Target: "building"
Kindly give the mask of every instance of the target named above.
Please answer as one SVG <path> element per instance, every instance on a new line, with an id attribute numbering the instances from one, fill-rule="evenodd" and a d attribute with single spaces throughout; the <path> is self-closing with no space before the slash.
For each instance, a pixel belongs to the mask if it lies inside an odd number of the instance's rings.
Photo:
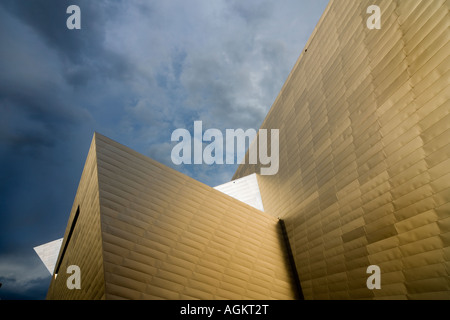
<path id="1" fill-rule="evenodd" d="M 262 129 L 279 129 L 279 172 L 273 176 L 256 175 L 263 212 L 161 165 L 98 134 L 94 137 L 59 255 L 56 271 L 76 263 L 83 271 L 84 287 L 80 290 L 68 290 L 63 273 L 51 282 L 48 298 L 211 299 L 290 299 L 303 296 L 307 299 L 450 299 L 450 83 L 449 2 L 444 0 L 393 0 L 373 1 L 331 0 L 322 17 L 262 125 Z M 377 265 L 381 271 L 381 289 L 369 289 L 367 267 Z M 381 8 L 381 28 L 370 28 L 367 22 L 371 15 L 368 10 L 374 1 Z M 260 171 L 260 165 L 241 164 L 232 180 L 248 177 Z M 283 229 L 285 225 L 287 243 L 283 241 Z M 296 284 L 297 274 L 301 287 L 300 293 Z"/>
<path id="2" fill-rule="evenodd" d="M 48 298 L 77 299 L 112 299 L 116 298 L 137 299 L 261 299 L 268 297 L 275 299 L 289 299 L 295 296 L 291 273 L 282 241 L 282 232 L 277 219 L 123 146 L 95 133 L 85 165 L 64 238 L 55 271 L 58 276 L 53 278 L 48 293 Z M 69 290 L 66 285 L 69 275 L 66 271 L 69 265 L 78 265 L 81 271 L 82 281 L 81 290 Z"/>

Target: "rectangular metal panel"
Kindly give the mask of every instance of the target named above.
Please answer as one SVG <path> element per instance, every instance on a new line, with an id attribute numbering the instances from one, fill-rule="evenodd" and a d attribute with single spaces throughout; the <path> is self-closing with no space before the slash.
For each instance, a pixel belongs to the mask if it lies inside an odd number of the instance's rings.
<path id="1" fill-rule="evenodd" d="M 373 1 L 332 0 L 316 28 L 262 125 L 261 129 L 280 129 L 280 168 L 276 176 L 257 176 L 266 213 L 284 218 L 306 299 L 335 299 L 372 298 L 415 299 L 450 298 L 448 229 L 444 227 L 450 215 L 448 205 L 450 201 L 449 130 L 450 41 L 449 30 L 450 23 L 449 2 L 444 0 L 422 1 L 383 1 L 378 3 L 381 10 L 381 29 L 369 30 L 365 24 L 370 15 L 366 11 Z M 382 287 L 379 291 L 366 288 L 366 269 L 371 264 L 380 265 Z M 244 164 L 238 168 L 233 179 L 260 172 L 260 166 Z"/>
<path id="2" fill-rule="evenodd" d="M 295 289 L 277 219 L 269 215 L 146 157 L 96 133 L 97 163 L 98 167 L 101 228 L 103 247 L 105 286 L 105 295 L 108 299 L 295 299 Z"/>

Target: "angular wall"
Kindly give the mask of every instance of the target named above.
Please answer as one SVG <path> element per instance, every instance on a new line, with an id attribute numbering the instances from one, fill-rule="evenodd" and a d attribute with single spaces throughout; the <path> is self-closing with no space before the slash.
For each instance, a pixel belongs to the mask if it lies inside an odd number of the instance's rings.
<path id="1" fill-rule="evenodd" d="M 100 195 L 103 248 L 106 290 L 106 299 L 291 299 L 296 297 L 277 219 L 266 214 L 106 138 L 96 133 Z"/>
<path id="2" fill-rule="evenodd" d="M 58 277 L 51 282 L 48 299 L 266 299 L 293 299 L 297 294 L 282 237 L 282 233 L 277 219 L 142 155 L 107 138 L 96 133 L 91 147 L 62 246 L 67 242 L 77 206 L 81 207 L 79 215 L 62 262 Z M 78 265 L 81 270 L 81 290 L 69 290 L 66 286 L 66 267 L 71 264 Z"/>
<path id="3" fill-rule="evenodd" d="M 261 128 L 280 130 L 280 163 L 278 175 L 258 177 L 265 212 L 284 218 L 305 298 L 312 299 L 397 298 L 422 299 L 450 298 L 450 83 L 449 2 L 444 0 L 370 1 L 332 0 L 263 123 Z M 368 265 L 378 265 L 381 269 L 381 290 L 369 290 L 366 286 Z M 381 7 L 381 30 L 369 30 L 365 24 L 370 15 L 365 12 L 373 3 Z M 233 178 L 239 178 L 260 170 L 257 166 L 241 165 Z"/>
<path id="4" fill-rule="evenodd" d="M 105 299 L 105 287 L 103 267 L 102 240 L 100 229 L 100 211 L 96 149 L 95 136 L 92 141 L 76 194 L 66 230 L 64 235 L 54 274 L 57 273 L 57 277 L 53 276 L 47 295 L 47 299 L 61 299 L 65 300 L 74 299 L 78 300 L 87 299 Z M 68 266 L 75 265 L 79 267 L 81 271 L 81 290 L 74 289 L 68 290 L 67 283 L 68 278 L 76 275 L 72 272 L 68 273 Z M 74 283 L 74 281 L 69 280 L 69 282 Z"/>

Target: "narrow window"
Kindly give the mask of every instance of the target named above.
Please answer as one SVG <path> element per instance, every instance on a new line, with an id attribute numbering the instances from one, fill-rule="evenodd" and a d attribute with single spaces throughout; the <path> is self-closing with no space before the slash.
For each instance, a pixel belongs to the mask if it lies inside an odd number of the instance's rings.
<path id="1" fill-rule="evenodd" d="M 55 274 L 58 274 L 59 270 L 60 267 L 62 262 L 67 248 L 69 243 L 74 229 L 79 215 L 80 209 L 79 205 L 78 207 L 74 217 L 70 228 L 69 233 L 62 252 L 59 261 L 55 270 Z"/>

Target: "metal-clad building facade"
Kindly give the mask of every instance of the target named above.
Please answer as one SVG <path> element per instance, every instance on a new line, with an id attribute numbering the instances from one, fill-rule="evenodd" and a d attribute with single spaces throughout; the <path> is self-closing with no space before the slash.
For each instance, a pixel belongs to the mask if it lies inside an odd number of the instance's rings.
<path id="1" fill-rule="evenodd" d="M 355 299 L 359 298 L 406 299 L 450 299 L 450 87 L 450 31 L 449 2 L 444 0 L 372 1 L 332 0 L 262 125 L 262 129 L 280 129 L 280 162 L 278 175 L 258 177 L 265 212 L 284 219 L 288 233 L 304 295 L 308 299 Z M 367 267 L 376 264 L 381 268 L 381 290 L 367 290 Z M 374 3 L 381 8 L 381 29 L 369 29 L 367 8 Z M 259 171 L 259 166 L 241 165 L 234 177 L 238 178 Z"/>
<path id="2" fill-rule="evenodd" d="M 79 214 L 65 254 L 59 257 L 61 267 L 57 277 L 52 279 L 47 299 L 265 299 L 292 299 L 297 297 L 278 220 L 271 216 L 96 133 L 94 137 L 63 241 L 62 249 L 67 241 L 77 209 Z M 81 290 L 68 289 L 66 282 L 71 275 L 65 271 L 69 265 L 79 265 L 81 273 Z"/>

